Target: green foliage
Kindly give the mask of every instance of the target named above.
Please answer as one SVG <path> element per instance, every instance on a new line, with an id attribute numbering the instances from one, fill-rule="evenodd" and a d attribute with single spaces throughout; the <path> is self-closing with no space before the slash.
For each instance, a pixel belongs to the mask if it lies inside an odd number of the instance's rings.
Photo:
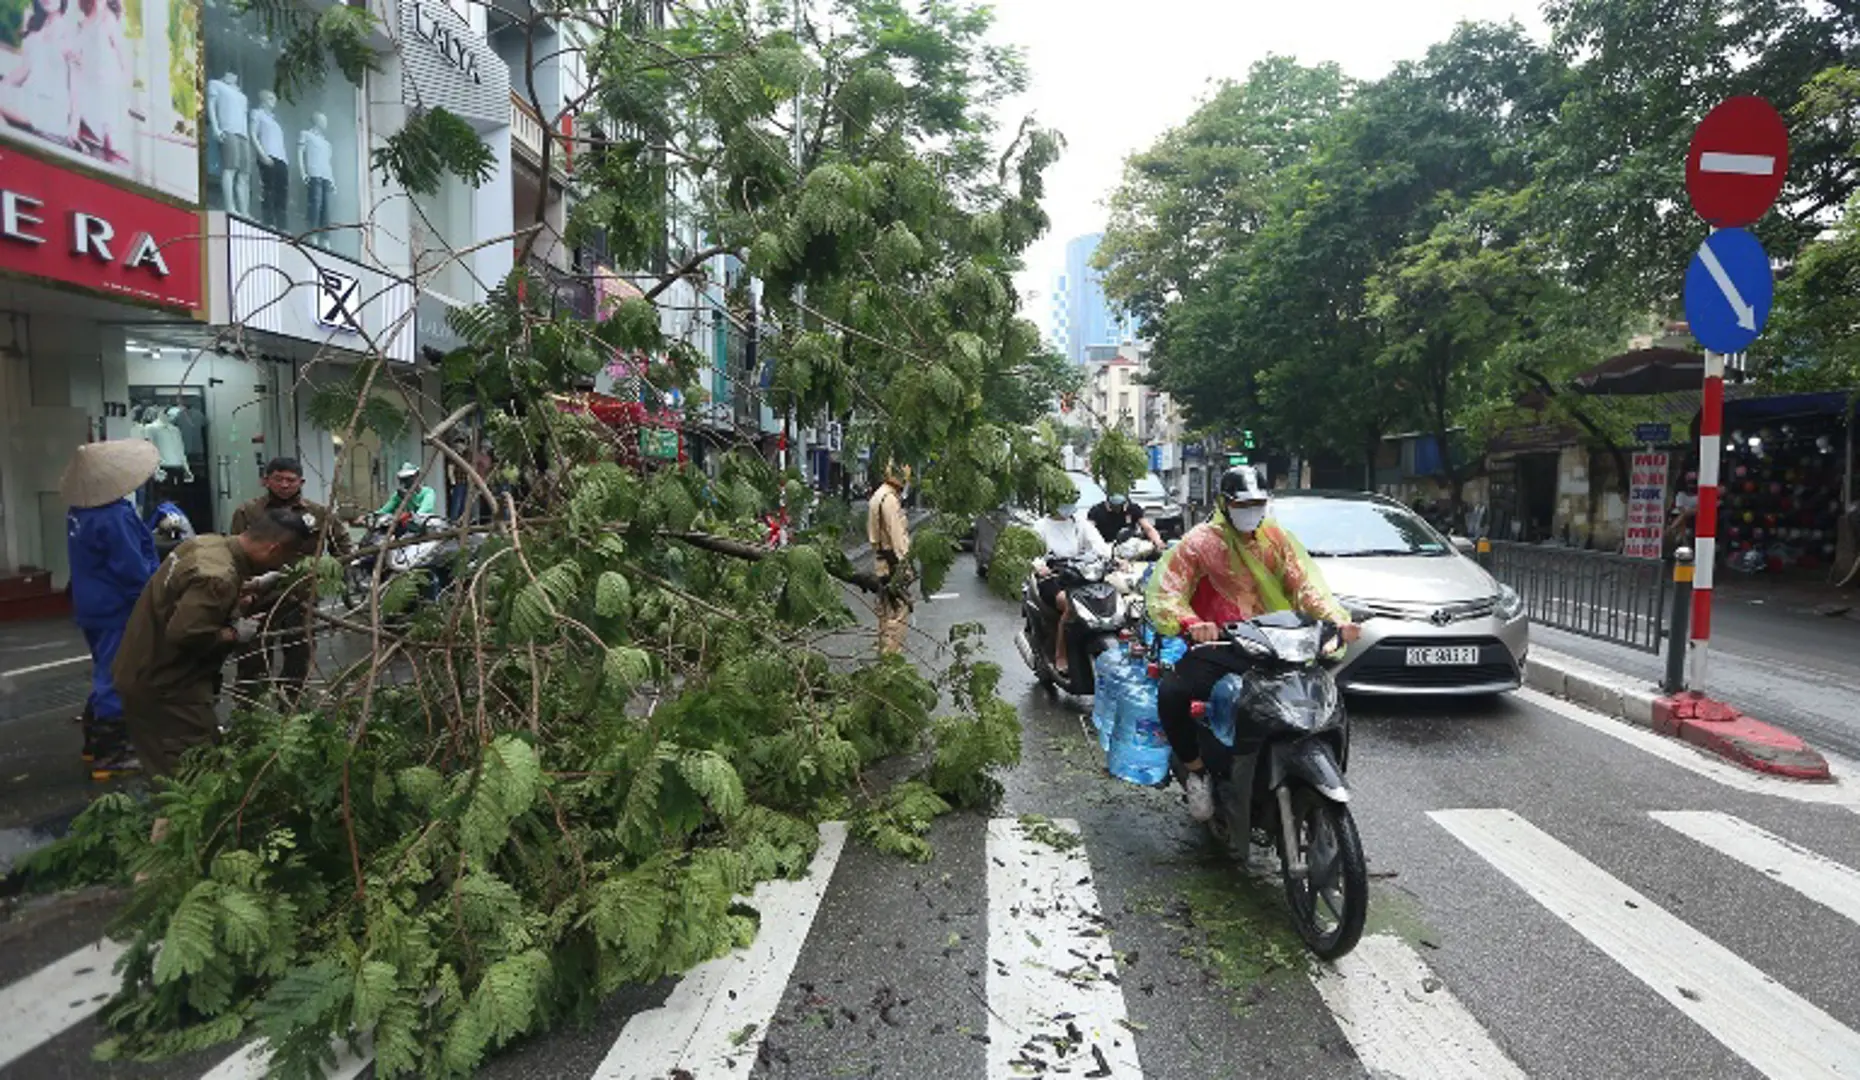
<path id="1" fill-rule="evenodd" d="M 952 641 L 957 661 L 932 681 L 899 656 L 856 669 L 823 639 L 848 623 L 845 554 L 820 531 L 778 552 L 763 548 L 759 513 L 805 503 L 806 487 L 745 451 L 696 467 L 638 460 L 637 432 L 576 411 L 567 395 L 617 357 L 646 357 L 642 390 L 695 389 L 708 358 L 660 331 L 690 300 L 673 280 L 717 268 L 660 259 L 676 189 L 678 220 L 761 275 L 759 322 L 778 369 L 774 405 L 845 420 L 877 460 L 915 461 L 940 511 L 965 516 L 1012 499 L 1049 502 L 1068 482 L 1027 422 L 1065 378 L 1014 306 L 1018 257 L 1046 225 L 1037 203 L 1058 139 L 1029 124 L 1000 152 L 992 109 L 1024 79 L 1015 55 L 987 41 L 988 10 L 964 2 L 904 8 L 884 0 L 837 7 L 831 42 L 734 11 L 652 27 L 625 5 L 590 43 L 589 152 L 576 155 L 577 231 L 604 230 L 614 264 L 665 276 L 593 324 L 568 317 L 556 278 L 518 268 L 482 304 L 447 315 L 464 344 L 444 358 L 446 407 L 492 451 L 502 512 L 435 601 L 403 576 L 374 607 L 383 662 L 330 673 L 287 712 L 237 710 L 225 738 L 155 788 L 149 807 L 108 797 L 28 865 L 35 886 L 110 880 L 130 890 L 113 932 L 128 943 L 122 992 L 104 1011 L 109 1057 L 159 1058 L 261 1034 L 280 1076 L 317 1076 L 332 1040 L 372 1037 L 379 1076 L 463 1077 L 508 1043 L 586 1015 L 615 989 L 672 975 L 748 942 L 757 928 L 740 901 L 762 880 L 804 872 L 822 820 L 851 818 L 859 835 L 910 858 L 926 858 L 929 822 L 954 806 L 983 806 L 1000 791 L 990 774 L 1019 760 L 1019 728 L 970 627 Z M 482 173 L 482 146 L 434 109 L 378 151 L 374 165 L 411 190 Z M 317 425 L 345 432 L 361 402 L 360 430 L 406 437 L 382 402 L 396 368 L 378 357 L 310 403 Z M 313 17 L 325 57 L 351 58 L 358 8 Z M 934 589 L 950 565 L 948 531 L 933 523 L 916 542 L 923 582 Z M 874 800 L 868 766 L 904 755 L 917 773 Z M 308 24 L 297 0 L 260 0 L 294 21 L 275 38 Z M 798 168 L 786 130 L 798 101 L 803 131 Z M 283 67 L 310 71 L 308 43 Z M 147 833 L 154 815 L 170 822 L 160 841 Z"/>
<path id="2" fill-rule="evenodd" d="M 1045 545 L 1037 533 L 1023 527 L 1011 526 L 1001 531 L 991 556 L 987 579 L 990 591 L 999 598 L 1010 600 L 1017 598 L 1022 584 L 1030 571 L 1031 562 L 1045 553 Z"/>
<path id="3" fill-rule="evenodd" d="M 495 174 L 496 160 L 486 143 L 468 123 L 444 108 L 412 108 L 405 123 L 370 152 L 373 169 L 413 193 L 434 194 L 449 173 L 475 189 Z"/>
<path id="4" fill-rule="evenodd" d="M 1149 460 L 1145 447 L 1120 427 L 1106 431 L 1099 436 L 1091 451 L 1090 470 L 1107 494 L 1128 493 L 1149 470 Z"/>

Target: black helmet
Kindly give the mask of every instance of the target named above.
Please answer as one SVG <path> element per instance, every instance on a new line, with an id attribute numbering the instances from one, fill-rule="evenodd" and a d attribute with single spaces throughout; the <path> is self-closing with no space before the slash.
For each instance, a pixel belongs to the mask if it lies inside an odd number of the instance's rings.
<path id="1" fill-rule="evenodd" d="M 1220 483 L 1220 495 L 1225 500 L 1239 502 L 1264 502 L 1269 498 L 1268 493 L 1261 482 L 1257 472 L 1251 465 L 1236 465 L 1227 469 L 1222 475 Z"/>

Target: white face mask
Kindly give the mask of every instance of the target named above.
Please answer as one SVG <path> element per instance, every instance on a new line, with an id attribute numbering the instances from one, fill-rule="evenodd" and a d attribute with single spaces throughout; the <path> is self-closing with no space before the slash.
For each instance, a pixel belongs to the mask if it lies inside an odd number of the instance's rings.
<path id="1" fill-rule="evenodd" d="M 1234 528 L 1243 533 L 1253 533 L 1260 527 L 1267 512 L 1266 504 L 1232 507 L 1227 510 L 1228 519 Z"/>

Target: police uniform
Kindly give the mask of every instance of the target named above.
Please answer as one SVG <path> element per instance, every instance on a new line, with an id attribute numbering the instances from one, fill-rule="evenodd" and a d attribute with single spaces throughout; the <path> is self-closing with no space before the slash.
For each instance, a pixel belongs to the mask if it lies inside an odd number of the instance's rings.
<path id="1" fill-rule="evenodd" d="M 261 595 L 251 612 L 264 620 L 260 636 L 239 648 L 235 655 L 237 680 L 245 694 L 256 695 L 269 675 L 271 642 L 276 641 L 283 655 L 281 680 L 294 691 L 301 688 L 308 676 L 310 651 L 306 605 L 314 602 L 311 585 L 303 584 L 285 598 L 280 587 Z M 238 506 L 231 520 L 230 534 L 240 535 L 249 523 L 276 509 L 289 509 L 303 516 L 314 532 L 326 532 L 328 552 L 339 557 L 349 554 L 354 546 L 346 530 L 336 523 L 326 507 L 302 498 L 283 503 L 267 493 Z"/>
<path id="2" fill-rule="evenodd" d="M 868 506 L 868 539 L 872 547 L 879 577 L 886 584 L 877 601 L 878 648 L 881 655 L 903 651 L 911 606 L 906 590 L 909 583 L 910 535 L 898 488 L 887 480 L 871 496 Z"/>
<path id="3" fill-rule="evenodd" d="M 185 749 L 214 741 L 219 731 L 214 707 L 220 669 L 233 646 L 221 636 L 237 616 L 240 591 L 255 569 L 237 537 L 206 535 L 185 542 L 166 559 L 140 595 L 126 625 L 111 675 L 122 701 L 128 736 L 146 770 L 161 774 L 172 773 Z"/>

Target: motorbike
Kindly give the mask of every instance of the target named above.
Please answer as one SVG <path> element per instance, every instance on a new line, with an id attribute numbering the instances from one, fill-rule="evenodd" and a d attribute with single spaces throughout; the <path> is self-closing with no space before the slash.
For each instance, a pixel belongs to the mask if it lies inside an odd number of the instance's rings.
<path id="1" fill-rule="evenodd" d="M 1063 676 L 1053 667 L 1054 637 L 1060 623 L 1060 612 L 1044 603 L 1038 592 L 1039 576 L 1031 571 L 1022 586 L 1023 627 L 1014 640 L 1022 658 L 1043 686 L 1078 696 L 1087 696 L 1093 693 L 1094 663 L 1099 654 L 1116 645 L 1129 620 L 1124 596 L 1105 578 L 1114 565 L 1102 556 L 1090 555 L 1070 558 L 1048 558 L 1048 570 L 1068 583 L 1065 588 L 1074 614 L 1067 627 L 1067 672 Z"/>
<path id="2" fill-rule="evenodd" d="M 1350 726 L 1340 693 L 1323 659 L 1342 639 L 1337 625 L 1294 612 L 1277 612 L 1225 626 L 1220 641 L 1190 645 L 1190 655 L 1206 650 L 1236 649 L 1245 658 L 1244 671 L 1222 677 L 1206 701 L 1193 703 L 1203 761 L 1212 785 L 1216 813 L 1209 827 L 1239 861 L 1249 863 L 1254 842 L 1277 850 L 1286 895 L 1299 936 L 1315 954 L 1329 961 L 1348 953 L 1362 936 L 1369 892 L 1366 860 L 1350 809 L 1351 795 L 1345 778 L 1350 748 Z"/>
<path id="3" fill-rule="evenodd" d="M 350 563 L 345 576 L 344 603 L 353 609 L 365 603 L 374 577 L 377 559 L 384 556 L 388 561 L 382 568 L 381 582 L 383 587 L 396 576 L 420 569 L 428 575 L 421 592 L 428 601 L 435 599 L 449 579 L 451 558 L 458 550 L 457 538 L 442 538 L 406 544 L 388 549 L 377 556 L 367 556 Z M 451 527 L 447 518 L 436 514 L 418 514 L 404 511 L 397 514 L 370 513 L 361 520 L 365 530 L 362 547 L 377 547 L 403 538 L 443 532 Z"/>

